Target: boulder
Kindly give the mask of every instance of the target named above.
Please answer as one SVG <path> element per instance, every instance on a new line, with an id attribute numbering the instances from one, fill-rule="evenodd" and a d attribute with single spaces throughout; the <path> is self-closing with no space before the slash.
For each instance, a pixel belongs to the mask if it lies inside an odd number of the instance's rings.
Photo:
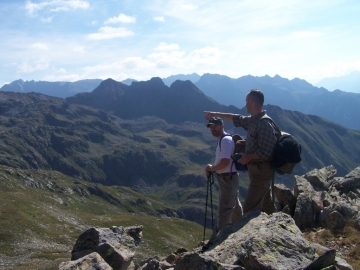
<path id="1" fill-rule="evenodd" d="M 330 184 L 335 176 L 337 172 L 333 165 L 332 165 L 319 169 L 315 169 L 305 174 L 304 177 L 315 189 L 318 188 L 322 190 L 327 190 Z"/>
<path id="2" fill-rule="evenodd" d="M 297 201 L 293 218 L 297 226 L 302 230 L 306 229 L 307 228 L 313 228 L 316 222 L 315 219 L 315 212 L 313 208 L 313 201 L 310 195 L 306 193 L 299 193 L 301 194 L 297 197 Z"/>
<path id="3" fill-rule="evenodd" d="M 105 261 L 98 253 L 94 252 L 85 256 L 74 261 L 62 262 L 59 266 L 58 270 L 79 270 L 83 269 L 92 270 L 112 270 L 113 268 L 108 265 Z"/>
<path id="4" fill-rule="evenodd" d="M 339 190 L 344 190 L 344 191 L 348 190 L 349 191 L 353 189 L 360 188 L 360 167 L 358 167 L 349 173 L 350 174 L 345 175 L 345 177 L 338 179 L 337 183 L 335 183 L 335 187 Z"/>
<path id="5" fill-rule="evenodd" d="M 215 260 L 211 257 L 204 254 L 194 253 L 185 253 L 177 262 L 175 266 L 174 265 L 174 270 L 188 270 L 192 269 L 201 270 L 211 270 L 215 269 L 222 270 L 245 270 L 245 268 L 241 266 L 237 265 L 233 265 L 223 264 Z"/>
<path id="6" fill-rule="evenodd" d="M 147 260 L 141 262 L 139 265 L 135 266 L 135 269 L 138 270 L 158 270 L 173 269 L 173 265 L 165 260 L 166 261 L 161 261 L 159 257 L 157 255 L 156 257 L 147 259 Z"/>
<path id="7" fill-rule="evenodd" d="M 292 191 L 284 185 L 282 184 L 276 184 L 274 187 L 274 192 L 275 194 L 280 207 L 280 211 L 284 209 L 287 205 L 289 210 L 286 210 L 286 212 L 290 212 L 287 214 L 293 215 L 295 210 L 296 200 L 296 199 Z"/>
<path id="8" fill-rule="evenodd" d="M 334 266 L 335 262 L 336 251 L 333 249 L 327 251 L 316 259 L 303 269 L 304 270 L 312 270 L 325 269 L 323 268 Z"/>
<path id="9" fill-rule="evenodd" d="M 338 257 L 336 257 L 335 260 L 335 264 L 338 270 L 353 270 L 354 268 L 343 259 Z"/>
<path id="10" fill-rule="evenodd" d="M 327 218 L 327 222 L 328 228 L 329 228 L 335 231 L 342 230 L 345 226 L 346 223 L 345 218 L 342 214 L 337 211 L 331 211 Z"/>
<path id="11" fill-rule="evenodd" d="M 205 257 L 189 253 L 179 258 L 174 269 L 209 269 L 210 265 L 205 268 L 191 268 L 193 261 L 191 258 L 204 264 L 217 266 L 220 270 L 225 265 L 240 266 L 246 269 L 299 269 L 305 267 L 317 257 L 314 248 L 309 241 L 302 237 L 302 233 L 289 215 L 280 212 L 269 215 L 257 211 L 246 213 L 239 222 L 221 231 L 213 246 L 208 251 L 204 253 Z"/>
<path id="12" fill-rule="evenodd" d="M 315 191 L 311 184 L 308 182 L 304 176 L 299 176 L 295 175 L 294 180 L 294 195 L 296 199 L 297 199 L 300 194 L 307 194 L 308 196 L 312 196 L 313 193 L 315 193 Z"/>
<path id="13" fill-rule="evenodd" d="M 71 260 L 76 260 L 93 252 L 97 252 L 113 269 L 124 270 L 128 268 L 135 254 L 136 249 L 141 240 L 142 234 L 142 226 L 137 227 L 122 227 L 100 228 L 90 228 L 79 236 L 73 248 Z"/>

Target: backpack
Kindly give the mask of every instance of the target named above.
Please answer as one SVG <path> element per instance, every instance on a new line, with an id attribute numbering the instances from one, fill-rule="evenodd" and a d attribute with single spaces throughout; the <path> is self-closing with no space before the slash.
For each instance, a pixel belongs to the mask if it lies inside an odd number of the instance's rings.
<path id="1" fill-rule="evenodd" d="M 258 123 L 263 120 L 266 119 L 270 120 L 272 128 L 276 131 L 275 135 L 277 139 L 273 152 L 273 157 L 271 161 L 272 166 L 278 174 L 291 174 L 293 170 L 297 163 L 301 162 L 301 146 L 294 136 L 288 133 L 281 131 L 274 121 L 268 116 L 264 114 L 261 118 Z"/>
<path id="2" fill-rule="evenodd" d="M 245 149 L 246 141 L 238 134 L 231 135 L 226 133 L 221 138 L 219 142 L 219 147 L 221 152 L 221 142 L 224 136 L 231 136 L 235 144 L 234 150 L 231 156 L 232 160 L 232 164 L 235 164 L 235 167 L 237 171 L 241 171 L 243 172 L 247 171 L 247 166 L 237 162 L 237 161 L 241 156 L 239 158 L 239 153 L 244 152 L 245 152 Z"/>

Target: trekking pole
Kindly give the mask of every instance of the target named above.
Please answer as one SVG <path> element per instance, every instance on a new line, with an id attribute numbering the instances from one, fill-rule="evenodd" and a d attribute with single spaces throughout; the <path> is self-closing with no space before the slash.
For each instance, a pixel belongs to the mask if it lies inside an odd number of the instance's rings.
<path id="1" fill-rule="evenodd" d="M 214 230 L 214 225 L 213 210 L 212 192 L 212 186 L 214 183 L 214 178 L 212 173 L 210 176 L 210 194 L 211 210 L 212 226 L 212 230 Z"/>
<path id="2" fill-rule="evenodd" d="M 207 179 L 207 185 L 206 202 L 205 209 L 204 226 L 203 241 L 205 241 L 206 222 L 207 218 L 207 210 L 208 198 L 209 190 L 210 188 L 211 205 L 212 223 L 212 230 L 214 226 L 213 223 L 213 212 L 212 195 L 212 185 L 214 182 L 213 176 L 211 172 Z"/>
<path id="3" fill-rule="evenodd" d="M 275 174 L 275 170 L 273 173 L 273 177 L 271 182 L 271 186 L 272 198 L 273 205 L 276 209 L 275 200 L 275 193 L 274 188 Z"/>
<path id="4" fill-rule="evenodd" d="M 204 226 L 204 234 L 203 241 L 205 241 L 205 237 L 206 223 L 207 206 L 207 201 L 209 193 L 210 177 L 211 173 L 208 177 L 207 181 L 206 190 L 206 196 L 205 211 Z"/>

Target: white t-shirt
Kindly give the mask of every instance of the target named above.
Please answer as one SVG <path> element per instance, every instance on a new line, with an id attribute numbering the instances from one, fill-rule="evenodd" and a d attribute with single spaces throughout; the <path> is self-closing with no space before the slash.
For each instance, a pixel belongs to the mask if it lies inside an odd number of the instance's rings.
<path id="1" fill-rule="evenodd" d="M 219 164 L 221 160 L 221 159 L 226 158 L 230 159 L 229 165 L 223 169 L 221 170 L 216 171 L 216 173 L 221 173 L 236 172 L 236 168 L 231 157 L 235 147 L 235 144 L 231 136 L 224 136 L 221 141 L 221 150 L 220 152 L 219 142 L 216 149 L 216 151 L 215 166 Z"/>

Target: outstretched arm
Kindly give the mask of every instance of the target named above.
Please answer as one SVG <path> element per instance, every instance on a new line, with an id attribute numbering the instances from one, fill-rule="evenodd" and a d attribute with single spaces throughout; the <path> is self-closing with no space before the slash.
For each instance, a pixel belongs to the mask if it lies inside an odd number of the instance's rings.
<path id="1" fill-rule="evenodd" d="M 233 121 L 233 115 L 235 114 L 230 113 L 214 112 L 208 111 L 204 111 L 205 115 L 205 119 L 208 120 L 209 120 L 213 117 L 219 117 L 227 121 L 232 123 Z"/>

